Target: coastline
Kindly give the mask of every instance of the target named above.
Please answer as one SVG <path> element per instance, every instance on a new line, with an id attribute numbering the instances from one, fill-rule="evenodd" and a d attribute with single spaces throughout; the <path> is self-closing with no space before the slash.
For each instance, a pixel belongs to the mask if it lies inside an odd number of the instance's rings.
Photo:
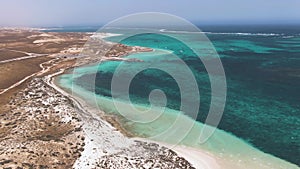
<path id="1" fill-rule="evenodd" d="M 193 156 L 199 156 L 200 158 L 207 159 L 207 158 L 212 160 L 211 161 L 210 166 L 214 166 L 213 168 L 218 168 L 216 167 L 222 165 L 222 168 L 238 168 L 244 166 L 241 164 L 234 165 L 224 159 L 220 159 L 220 158 L 216 156 L 206 152 L 205 151 L 201 152 L 200 149 L 183 146 L 182 145 L 178 146 L 173 149 L 174 147 L 169 145 L 166 143 L 159 142 L 145 139 L 144 141 L 150 142 L 154 142 L 162 146 L 168 147 L 169 148 L 180 154 L 186 159 L 192 161 L 193 165 L 198 167 L 201 166 L 201 167 L 205 166 L 203 163 L 199 162 L 202 160 L 197 161 Z M 143 140 L 144 139 L 134 137 L 133 138 L 131 134 L 127 135 L 126 133 L 127 131 L 122 128 L 117 120 L 112 120 L 106 119 L 102 116 L 101 118 L 106 121 L 108 121 L 113 128 L 117 128 L 121 133 L 128 137 L 132 137 L 132 139 L 141 140 L 139 139 Z M 271 161 L 276 160 L 274 161 L 275 163 L 278 159 L 278 163 L 282 163 L 285 167 L 285 165 L 289 166 L 293 168 L 297 168 L 297 166 L 288 162 L 268 154 L 261 152 L 265 158 L 269 159 Z M 261 164 L 256 164 L 252 163 L 253 167 L 257 166 L 256 167 L 260 165 L 261 167 L 265 168 L 269 168 L 270 166 L 267 165 Z M 285 168 L 280 165 L 276 168 Z M 203 154 L 210 154 L 207 156 L 203 156 Z M 93 110 L 88 110 L 89 112 L 93 112 Z M 194 153 L 185 153 L 189 151 Z M 100 113 L 103 115 L 104 112 Z M 209 166 L 207 165 L 206 165 L 208 168 Z M 203 160 L 206 161 L 208 160 Z M 250 167 L 251 169 L 251 164 Z"/>
<path id="2" fill-rule="evenodd" d="M 90 114 L 87 116 L 91 115 L 91 118 L 96 118 L 100 123 L 105 124 L 112 132 L 119 133 L 116 135 L 122 135 L 122 139 L 131 140 L 129 141 L 132 145 L 135 141 L 140 141 L 149 143 L 153 143 L 157 144 L 161 147 L 165 147 L 174 151 L 180 156 L 192 164 L 192 166 L 196 168 L 207 169 L 219 169 L 221 168 L 217 161 L 217 159 L 209 153 L 205 151 L 201 151 L 198 149 L 193 148 L 184 146 L 175 146 L 160 142 L 141 138 L 134 137 L 131 133 L 128 133 L 125 129 L 121 127 L 118 121 L 114 120 L 109 120 L 109 118 L 105 117 L 105 112 L 94 108 L 88 105 L 85 101 L 78 97 L 73 95 L 62 89 L 55 84 L 55 78 L 50 78 L 53 80 L 48 81 L 48 84 L 64 95 L 72 100 L 76 104 L 76 108 L 80 109 L 81 112 L 85 112 L 85 115 Z M 83 167 L 85 165 L 80 164 L 80 161 L 96 161 L 96 159 L 92 159 L 93 156 L 98 155 L 98 159 L 104 154 L 99 154 L 96 152 L 91 153 L 93 154 L 85 153 L 89 156 L 84 157 L 77 162 L 74 167 L 77 168 Z M 92 137 L 86 137 L 85 141 L 86 145 L 85 150 L 98 149 L 100 148 L 97 145 L 92 143 L 93 137 L 98 137 L 92 134 L 91 133 Z M 93 124 L 87 124 L 87 126 L 84 126 L 85 135 L 87 135 L 89 128 L 97 128 L 97 126 L 88 126 Z M 107 137 L 115 137 L 111 135 Z M 129 147 L 130 145 L 124 145 Z M 53 76 L 57 76 L 57 74 Z"/>
<path id="3" fill-rule="evenodd" d="M 135 137 L 124 129 L 120 124 L 117 117 L 113 115 L 108 115 L 104 112 L 94 108 L 81 98 L 74 95 L 69 91 L 67 91 L 55 83 L 55 77 L 62 74 L 68 73 L 75 67 L 87 66 L 94 63 L 99 58 L 88 59 L 74 63 L 72 60 L 67 59 L 60 62 L 50 63 L 55 59 L 62 58 L 62 52 L 57 55 L 51 56 L 52 60 L 47 63 L 46 62 L 39 65 L 43 70 L 34 74 L 29 78 L 19 82 L 15 87 L 19 85 L 36 81 L 35 77 L 38 77 L 38 84 L 45 83 L 57 92 L 59 92 L 59 97 L 66 98 L 72 102 L 66 102 L 59 100 L 58 106 L 66 106 L 76 114 L 60 117 L 62 121 L 71 122 L 79 116 L 80 124 L 72 129 L 79 130 L 76 134 L 76 138 L 70 139 L 75 142 L 79 140 L 79 146 L 74 149 L 82 155 L 77 157 L 73 168 L 79 168 L 108 167 L 107 164 L 112 167 L 121 163 L 128 163 L 129 167 L 133 161 L 141 166 L 149 166 L 146 161 L 154 159 L 151 165 L 155 165 L 161 168 L 169 168 L 171 164 L 167 162 L 173 160 L 174 167 L 182 166 L 180 168 L 214 168 L 212 169 L 224 168 L 229 169 L 240 168 L 244 166 L 235 167 L 228 162 L 230 159 L 222 158 L 211 153 L 206 150 L 202 150 L 198 148 L 193 148 L 181 145 L 174 146 L 166 143 Z M 67 49 L 65 55 L 72 54 L 72 49 Z M 118 58 L 128 55 L 124 55 L 117 55 Z M 26 90 L 36 90 L 27 87 Z M 42 105 L 42 108 L 47 108 L 47 105 Z M 43 92 L 54 93 L 47 90 Z M 165 160 L 159 159 L 164 156 Z M 44 64 L 49 67 L 44 68 Z M 60 112 L 60 116 L 65 113 Z M 81 132 L 78 128 L 83 129 Z M 126 159 L 130 156 L 130 160 Z M 62 111 L 67 111 L 63 108 Z M 125 60 L 127 58 L 120 58 Z M 105 59 L 109 60 L 109 57 Z M 268 168 L 268 166 L 263 167 Z"/>
<path id="4" fill-rule="evenodd" d="M 107 154 L 98 152 L 104 149 L 102 148 L 108 149 L 103 142 L 94 144 L 96 139 L 100 135 L 94 134 L 97 132 L 92 128 L 98 128 L 100 123 L 104 130 L 108 131 L 105 137 L 101 132 L 101 139 L 106 138 L 106 139 L 113 138 L 115 139 L 117 137 L 123 141 L 120 141 L 127 144 L 121 145 L 117 140 L 111 140 L 111 142 L 114 142 L 115 150 L 109 144 L 109 152 L 119 151 L 118 148 L 120 145 L 123 149 L 135 145 L 135 142 L 143 142 L 151 144 L 155 144 L 159 147 L 161 147 L 164 149 L 173 150 L 180 156 L 185 160 L 191 163 L 191 167 L 201 168 L 206 169 L 219 169 L 220 167 L 216 159 L 212 155 L 207 152 L 198 150 L 194 148 L 183 146 L 176 146 L 174 150 L 174 145 L 169 145 L 166 143 L 164 143 L 136 137 L 132 134 L 123 128 L 115 115 L 106 115 L 105 111 L 100 111 L 94 108 L 87 103 L 79 97 L 72 94 L 71 91 L 62 88 L 57 84 L 56 79 L 59 75 L 66 73 L 70 73 L 75 67 L 86 66 L 96 63 L 91 62 L 82 64 L 66 68 L 45 77 L 45 82 L 54 89 L 63 95 L 68 98 L 73 102 L 72 105 L 81 113 L 78 113 L 83 124 L 83 134 L 85 146 L 81 156 L 75 163 L 73 167 L 76 168 L 91 167 L 92 163 L 95 163 L 103 156 Z M 122 57 L 130 54 L 133 52 L 130 52 L 125 55 L 122 55 Z M 181 166 L 185 168 L 190 168 L 185 166 Z M 148 48 L 145 52 L 149 52 Z M 141 51 L 137 51 L 136 53 Z"/>
<path id="5" fill-rule="evenodd" d="M 247 169 L 257 168 L 266 169 L 287 169 L 285 168 L 294 169 L 299 169 L 296 165 L 284 160 L 263 152 L 255 148 L 241 140 L 223 131 L 217 134 L 217 141 L 221 141 L 223 137 L 229 141 L 233 141 L 234 147 L 232 147 L 233 151 L 226 152 L 232 148 L 228 147 L 222 147 L 224 143 L 220 142 L 220 145 L 210 145 L 212 146 L 216 146 L 220 148 L 220 154 L 213 151 L 208 150 L 207 148 L 195 147 L 179 144 L 174 145 L 169 143 L 159 141 L 145 138 L 137 137 L 129 137 L 124 134 L 122 126 L 121 128 L 116 128 L 118 132 L 122 133 L 124 137 L 133 141 L 138 140 L 144 141 L 150 143 L 154 143 L 172 150 L 195 166 L 199 168 L 211 168 L 234 169 L 244 168 Z M 83 104 L 86 109 L 86 111 L 96 116 L 105 121 L 106 121 L 105 117 L 101 116 L 106 112 L 96 108 L 83 100 L 83 98 L 87 99 L 86 96 L 82 96 L 80 92 L 82 99 L 77 97 L 80 101 L 82 106 Z M 115 128 L 113 124 L 109 121 L 109 125 L 113 128 Z M 240 152 L 244 152 L 242 154 L 238 154 Z M 116 126 L 120 126 L 118 123 Z M 235 152 L 236 154 L 230 154 Z M 228 144 L 231 142 L 227 142 Z M 75 89 L 78 90 L 78 88 Z"/>

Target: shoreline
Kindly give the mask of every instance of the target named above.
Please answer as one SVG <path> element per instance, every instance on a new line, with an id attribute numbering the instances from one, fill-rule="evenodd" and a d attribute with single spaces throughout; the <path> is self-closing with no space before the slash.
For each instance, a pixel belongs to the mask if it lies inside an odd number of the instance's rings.
<path id="1" fill-rule="evenodd" d="M 208 150 L 204 148 L 198 147 L 194 147 L 182 144 L 171 145 L 170 143 L 158 141 L 136 136 L 132 137 L 129 137 L 129 139 L 134 140 L 138 140 L 145 141 L 151 143 L 155 143 L 168 148 L 176 152 L 180 156 L 181 156 L 195 166 L 202 168 L 205 166 L 208 168 L 212 167 L 213 169 L 217 168 L 228 169 L 237 169 L 244 168 L 250 169 L 259 167 L 262 169 L 287 169 L 285 168 L 294 169 L 300 168 L 294 164 L 274 156 L 270 154 L 265 153 L 258 149 L 246 143 L 242 140 L 232 135 L 229 135 L 229 138 L 234 137 L 233 144 L 237 144 L 237 148 L 241 144 L 243 153 L 239 155 L 234 157 L 227 153 L 225 149 L 223 154 L 222 152 L 220 155 L 213 151 Z M 106 121 L 107 120 L 100 115 L 106 112 L 104 110 L 99 110 L 93 106 L 83 100 L 80 98 L 82 105 L 86 105 L 87 111 L 91 113 L 101 111 L 101 114 L 93 113 L 99 116 L 102 120 Z M 227 134 L 223 130 L 219 136 L 225 136 Z M 122 132 L 123 128 L 117 128 L 120 133 L 124 134 Z M 222 144 L 216 147 L 222 148 Z M 108 123 L 114 128 L 112 124 L 109 121 Z M 224 138 L 228 139 L 228 135 Z M 228 146 L 223 148 L 228 149 Z M 211 161 L 206 164 L 204 164 L 208 161 Z M 254 155 L 247 155 L 248 153 Z M 84 98 L 87 96 L 82 96 Z"/>
<path id="2" fill-rule="evenodd" d="M 111 127 L 116 128 L 118 129 L 120 133 L 121 133 L 130 139 L 137 140 L 143 140 L 149 142 L 154 142 L 162 146 L 168 147 L 169 148 L 173 150 L 182 156 L 190 162 L 192 161 L 193 165 L 198 167 L 203 168 L 203 162 L 205 163 L 206 160 L 194 160 L 196 159 L 192 156 L 196 156 L 200 158 L 198 159 L 210 159 L 210 165 L 205 165 L 206 167 L 213 166 L 215 166 L 212 168 L 216 168 L 222 164 L 222 168 L 235 168 L 244 167 L 240 164 L 236 165 L 232 164 L 229 162 L 227 162 L 228 158 L 221 159 L 217 156 L 206 152 L 207 151 L 200 148 L 191 147 L 182 145 L 178 145 L 174 146 L 172 145 L 168 145 L 168 143 L 164 143 L 143 138 L 138 138 L 133 135 L 135 134 L 131 134 L 127 135 L 127 131 L 123 128 L 118 120 L 118 118 L 116 115 L 112 115 L 113 119 L 114 120 L 107 119 L 102 115 L 106 113 L 105 112 L 101 110 L 102 112 L 100 118 L 105 121 L 109 123 L 110 123 Z M 297 166 L 289 162 L 279 158 L 275 157 L 270 154 L 266 154 L 258 149 L 256 150 L 260 153 L 265 154 L 264 156 L 269 156 L 265 158 L 267 158 L 271 161 L 276 160 L 274 161 L 275 163 L 277 159 L 279 164 L 283 162 L 283 165 L 289 165 L 293 168 L 297 168 Z M 253 163 L 252 165 L 257 167 L 259 165 L 266 165 L 264 164 L 258 164 Z M 86 104 L 88 105 L 88 103 L 85 102 L 81 104 Z M 264 168 L 268 168 L 268 166 L 264 166 Z M 205 155 L 210 154 L 207 156 L 203 156 L 203 154 Z M 89 65 L 82 65 L 84 67 Z M 92 112 L 93 111 L 87 110 L 88 111 Z M 91 106 L 86 106 L 86 107 L 90 107 Z M 253 147 L 248 145 L 254 149 Z M 226 167 L 224 165 L 225 163 Z M 277 167 L 280 168 L 282 167 Z"/>
<path id="3" fill-rule="evenodd" d="M 78 96 L 73 95 L 70 91 L 64 89 L 57 84 L 57 77 L 62 74 L 70 73 L 77 67 L 82 67 L 90 65 L 97 64 L 92 62 L 93 63 L 88 63 L 71 67 L 65 69 L 61 69 L 60 71 L 50 75 L 46 76 L 46 83 L 54 89 L 63 95 L 71 100 L 76 109 L 77 109 L 84 114 L 78 113 L 82 120 L 89 118 L 97 119 L 100 123 L 108 126 L 112 131 L 117 132 L 123 137 L 130 142 L 139 141 L 150 143 L 154 143 L 159 145 L 159 147 L 165 147 L 168 149 L 173 150 L 180 156 L 189 162 L 190 162 L 193 167 L 206 169 L 219 169 L 220 167 L 215 158 L 207 152 L 203 151 L 203 152 L 198 149 L 190 147 L 182 146 L 183 145 L 176 146 L 176 149 L 174 150 L 174 146 L 169 144 L 151 140 L 136 137 L 131 133 L 127 131 L 123 128 L 115 115 L 107 115 L 104 111 L 100 110 L 96 110 Z M 89 150 L 93 147 L 92 149 L 97 149 L 97 145 L 93 145 L 92 140 L 88 135 L 89 131 L 85 131 L 90 127 L 94 127 L 97 128 L 97 126 L 89 126 L 90 124 L 86 125 L 83 130 L 85 135 L 85 145 L 87 145 L 83 150 Z M 81 161 L 97 161 L 97 159 L 91 159 L 90 154 L 82 152 L 85 154 L 89 154 L 85 158 L 77 160 L 74 165 L 75 168 L 80 168 L 86 165 Z M 121 56 L 122 57 L 132 54 L 132 51 L 126 54 Z M 198 161 L 197 162 L 196 158 L 203 159 Z M 142 51 L 138 51 L 133 53 L 138 53 Z M 149 52 L 148 48 L 145 52 Z M 100 158 L 99 156 L 94 158 Z M 153 51 L 154 49 L 150 50 Z"/>
<path id="4" fill-rule="evenodd" d="M 202 151 L 199 149 L 194 148 L 181 145 L 169 145 L 169 144 L 156 141 L 150 140 L 143 138 L 136 137 L 130 133 L 128 136 L 128 132 L 125 129 L 120 126 L 119 122 L 115 121 L 107 121 L 108 119 L 104 117 L 105 113 L 104 111 L 100 110 L 101 118 L 98 113 L 93 115 L 100 117 L 97 119 L 102 122 L 100 123 L 105 123 L 105 122 L 109 125 L 112 130 L 116 130 L 122 134 L 123 136 L 132 141 L 141 141 L 149 143 L 154 143 L 172 150 L 192 164 L 193 167 L 204 169 L 219 169 L 221 168 L 214 156 L 205 151 Z M 91 112 L 95 112 L 99 113 L 99 110 L 96 110 L 82 99 L 69 93 L 55 84 L 55 76 L 57 76 L 61 73 L 54 75 L 48 83 L 56 90 L 60 92 L 64 95 L 69 98 L 76 103 L 76 108 L 80 109 L 81 111 L 86 113 L 88 112 L 92 114 L 94 114 Z M 90 140 L 86 140 L 85 142 L 90 143 Z M 90 137 L 86 137 L 87 139 Z M 116 118 L 118 117 L 113 117 Z"/>
<path id="5" fill-rule="evenodd" d="M 213 168 L 217 168 L 216 166 L 220 166 L 220 162 L 222 164 L 222 168 L 235 168 L 246 167 L 240 164 L 233 164 L 234 161 L 228 162 L 231 160 L 228 157 L 220 159 L 220 157 L 215 154 L 211 154 L 206 152 L 208 150 L 204 150 L 200 148 L 193 147 L 181 145 L 174 146 L 169 144 L 151 140 L 145 139 L 144 140 L 145 141 L 150 142 L 154 142 L 162 146 L 168 147 L 169 148 L 173 150 L 174 147 L 178 147 L 175 150 L 176 152 L 181 154 L 185 159 L 192 161 L 193 165 L 198 167 L 203 168 L 203 162 L 207 161 L 205 160 L 195 160 L 194 156 L 195 157 L 199 157 L 199 159 L 214 159 L 209 161 L 211 161 L 210 166 L 214 166 Z M 105 113 L 103 110 L 99 118 L 109 123 L 113 128 L 117 128 L 119 132 L 130 139 L 132 139 L 143 140 L 143 139 L 144 138 L 140 138 L 134 137 L 134 134 L 131 134 L 127 135 L 128 132 L 123 128 L 118 120 L 118 117 L 115 115 L 111 115 L 111 116 L 113 120 L 105 118 Z M 297 168 L 297 166 L 293 166 L 293 164 L 289 162 L 279 158 L 275 157 L 270 154 L 266 154 L 255 148 L 249 145 L 249 147 L 252 147 L 253 151 L 258 151 L 258 153 L 263 153 L 259 156 L 263 156 L 262 155 L 271 161 L 281 164 L 281 163 L 285 166 L 289 166 L 293 168 Z M 264 165 L 264 168 L 268 168 L 271 167 L 267 165 L 266 166 L 267 162 L 262 162 L 261 164 L 257 163 L 255 163 L 255 159 L 254 161 L 248 161 L 249 165 L 252 165 L 252 167 L 256 167 L 260 165 Z M 87 106 L 90 104 L 84 101 L 80 104 L 84 104 L 88 105 L 84 107 L 94 107 L 92 106 Z M 84 67 L 89 65 L 90 64 L 78 66 L 79 67 Z M 188 150 L 189 148 L 189 152 L 194 152 L 192 153 L 186 153 Z M 88 109 L 87 111 L 94 112 Z M 203 154 L 205 155 L 210 154 L 207 156 L 203 156 Z M 236 159 L 236 162 L 241 160 Z M 209 164 L 205 166 L 209 167 Z M 277 167 L 280 168 L 282 167 Z"/>

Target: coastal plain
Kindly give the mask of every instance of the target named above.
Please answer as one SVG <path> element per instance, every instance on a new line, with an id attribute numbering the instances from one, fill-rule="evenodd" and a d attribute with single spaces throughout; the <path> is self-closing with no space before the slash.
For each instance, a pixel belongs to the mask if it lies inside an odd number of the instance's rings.
<path id="1" fill-rule="evenodd" d="M 58 105 L 65 104 L 66 100 L 57 95 L 54 90 L 41 81 L 41 77 L 54 72 L 60 67 L 70 65 L 73 59 L 65 58 L 64 50 L 68 49 L 72 47 L 77 48 L 84 44 L 86 35 L 74 33 L 65 34 L 43 33 L 36 30 L 26 29 L 0 29 L 0 35 L 1 39 L 0 46 L 0 70 L 0 111 L 1 120 L 0 137 L 0 168 L 70 168 L 80 154 L 84 137 L 80 137 L 81 129 L 73 107 L 69 105 L 59 109 L 52 105 L 50 107 L 49 103 Z M 76 120 L 61 122 L 64 117 L 72 117 L 77 119 Z M 62 39 L 59 41 L 53 41 L 50 39 Z M 60 110 L 64 110 L 65 115 L 61 114 Z M 75 52 L 66 54 L 71 56 Z"/>

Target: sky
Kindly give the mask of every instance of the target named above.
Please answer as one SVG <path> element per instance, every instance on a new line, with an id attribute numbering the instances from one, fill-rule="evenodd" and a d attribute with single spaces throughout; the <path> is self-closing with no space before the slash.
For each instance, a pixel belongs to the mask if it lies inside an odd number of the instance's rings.
<path id="1" fill-rule="evenodd" d="M 195 24 L 295 24 L 300 23 L 300 0 L 146 0 L 60 0 L 0 0 L 0 26 L 85 26 L 102 25 L 123 16 L 139 12 L 160 12 L 169 13 L 186 19 Z"/>

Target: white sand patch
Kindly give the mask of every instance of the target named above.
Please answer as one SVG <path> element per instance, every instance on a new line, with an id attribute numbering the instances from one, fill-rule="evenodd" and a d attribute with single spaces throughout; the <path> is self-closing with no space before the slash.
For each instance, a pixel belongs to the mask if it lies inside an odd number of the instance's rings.
<path id="1" fill-rule="evenodd" d="M 205 152 L 200 151 L 200 150 L 188 147 L 182 146 L 177 146 L 173 148 L 172 148 L 178 155 L 184 158 L 192 164 L 195 168 L 204 169 L 220 169 L 221 167 L 217 162 L 216 158 L 215 158 L 211 155 Z"/>
<path id="2" fill-rule="evenodd" d="M 41 34 L 28 36 L 27 38 L 31 38 L 40 37 L 51 37 L 55 36 L 50 34 L 44 33 Z"/>
<path id="3" fill-rule="evenodd" d="M 43 39 L 41 40 L 36 40 L 32 43 L 36 44 L 41 43 L 54 42 L 55 43 L 65 41 L 64 39 Z"/>
<path id="4" fill-rule="evenodd" d="M 94 33 L 91 37 L 92 38 L 96 38 L 101 39 L 109 37 L 118 36 L 123 35 L 121 34 L 108 33 L 96 32 L 98 33 Z"/>
<path id="5" fill-rule="evenodd" d="M 44 37 L 49 37 L 54 36 L 46 33 L 42 33 L 44 34 L 40 34 L 39 36 Z"/>
<path id="6" fill-rule="evenodd" d="M 82 52 L 83 48 L 72 47 L 74 48 L 69 48 L 65 50 L 62 50 L 60 53 L 76 54 L 80 54 L 78 53 Z"/>
<path id="7" fill-rule="evenodd" d="M 208 152 L 207 152 L 203 150 L 185 146 L 183 145 L 171 145 L 166 143 L 154 141 L 142 138 L 133 138 L 136 140 L 144 141 L 148 142 L 155 143 L 168 148 L 172 150 L 182 157 L 192 164 L 192 166 L 198 169 L 219 169 L 223 168 L 218 162 L 217 157 L 216 157 Z"/>

